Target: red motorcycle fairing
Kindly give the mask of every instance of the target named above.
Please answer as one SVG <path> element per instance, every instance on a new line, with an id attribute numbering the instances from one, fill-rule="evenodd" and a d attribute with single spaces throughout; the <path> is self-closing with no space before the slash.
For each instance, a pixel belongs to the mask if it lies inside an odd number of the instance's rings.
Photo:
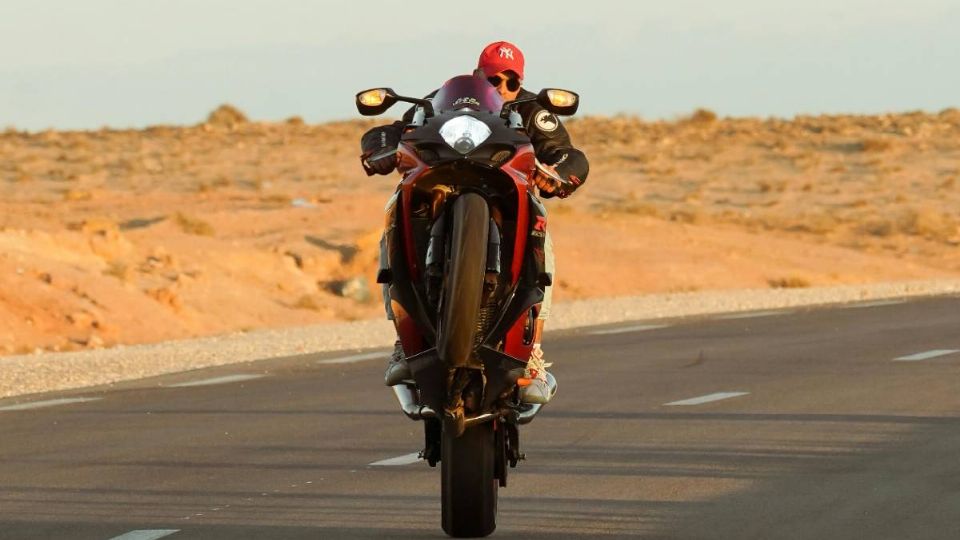
<path id="1" fill-rule="evenodd" d="M 528 182 L 528 178 L 535 166 L 536 160 L 532 144 L 519 148 L 511 160 L 503 165 L 501 169 L 509 175 L 514 181 L 518 197 L 517 222 L 513 261 L 511 271 L 512 283 L 517 284 L 524 259 L 523 255 L 525 251 L 528 225 L 528 194 L 533 192 L 533 182 Z"/>
<path id="2" fill-rule="evenodd" d="M 398 242 L 396 256 L 402 250 L 402 260 L 391 259 L 391 266 L 401 264 L 404 268 L 394 276 L 407 284 L 393 283 L 391 294 L 396 288 L 399 295 L 392 294 L 396 328 L 408 358 L 433 346 L 436 329 L 425 309 L 422 283 L 425 278 L 422 245 L 418 246 L 424 222 L 422 211 L 425 196 L 437 184 L 463 185 L 462 189 L 471 189 L 468 184 L 460 184 L 467 178 L 456 178 L 459 170 L 448 161 L 437 162 L 421 154 L 430 144 L 446 146 L 429 125 L 419 127 L 411 126 L 399 145 L 397 169 L 403 176 L 399 189 L 395 232 L 403 239 Z M 542 238 L 539 244 L 540 256 L 528 259 L 529 239 L 531 232 L 531 211 L 544 216 L 542 205 L 529 203 L 536 200 L 531 177 L 537 165 L 532 144 L 516 139 L 516 130 L 490 125 L 500 135 L 490 138 L 491 145 L 513 145 L 512 154 L 500 166 L 475 163 L 470 166 L 493 172 L 499 170 L 500 194 L 515 198 L 509 203 L 511 227 L 502 228 L 505 246 L 512 243 L 508 282 L 513 291 L 510 303 L 522 305 L 503 306 L 496 331 L 489 333 L 487 346 L 497 347 L 502 339 L 504 353 L 525 362 L 532 347 L 531 330 L 542 296 L 531 296 L 531 287 L 536 288 L 539 284 L 537 277 L 542 271 Z M 438 122 L 452 114 L 469 114 L 481 119 L 488 118 L 488 112 L 498 113 L 504 104 L 496 89 L 485 80 L 469 76 L 460 76 L 447 81 L 431 101 L 438 114 L 432 122 Z M 524 285 L 520 282 L 529 260 L 539 267 L 528 275 Z"/>
<path id="3" fill-rule="evenodd" d="M 507 174 L 515 186 L 517 210 L 516 223 L 513 236 L 513 254 L 510 269 L 510 283 L 517 289 L 525 267 L 529 267 L 528 281 L 535 284 L 540 274 L 544 274 L 543 247 L 543 236 L 545 232 L 545 210 L 535 197 L 532 186 L 528 179 L 535 165 L 535 156 L 531 144 L 519 148 L 513 158 L 502 166 L 501 170 Z M 400 194 L 399 214 L 398 218 L 402 241 L 403 258 L 409 278 L 419 280 L 421 276 L 414 236 L 414 228 L 411 210 L 418 182 L 430 167 L 418 157 L 415 150 L 402 143 L 399 150 L 399 168 L 404 176 L 399 188 Z M 517 314 L 513 321 L 502 321 L 509 324 L 504 336 L 504 353 L 525 361 L 530 355 L 533 345 L 530 335 L 531 326 L 539 313 L 539 302 L 543 297 L 537 297 L 533 305 Z M 431 347 L 424 330 L 398 300 L 394 296 L 393 305 L 396 327 L 405 352 L 410 357 Z M 526 253 L 529 247 L 528 238 L 534 238 L 535 245 L 531 254 Z M 537 219 L 530 220 L 533 213 Z"/>
<path id="4" fill-rule="evenodd" d="M 409 209 L 412 208 L 413 197 L 416 183 L 423 173 L 430 167 L 418 157 L 416 150 L 401 142 L 398 148 L 398 164 L 397 169 L 404 175 L 400 186 L 402 205 L 402 228 L 405 247 L 406 262 L 410 278 L 418 281 L 420 277 L 414 246 L 413 228 Z"/>

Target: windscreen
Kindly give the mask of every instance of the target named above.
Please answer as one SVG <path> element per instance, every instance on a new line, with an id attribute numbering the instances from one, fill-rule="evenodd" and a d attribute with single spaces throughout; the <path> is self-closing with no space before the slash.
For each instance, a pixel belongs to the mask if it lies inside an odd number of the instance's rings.
<path id="1" fill-rule="evenodd" d="M 465 108 L 477 111 L 488 111 L 499 115 L 503 105 L 503 101 L 496 89 L 486 79 L 469 75 L 463 75 L 451 79 L 444 83 L 432 99 L 434 109 L 437 113 Z"/>

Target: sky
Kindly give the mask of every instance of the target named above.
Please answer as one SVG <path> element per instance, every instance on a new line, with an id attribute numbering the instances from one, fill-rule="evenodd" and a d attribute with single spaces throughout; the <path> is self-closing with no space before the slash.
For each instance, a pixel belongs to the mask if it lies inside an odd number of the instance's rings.
<path id="1" fill-rule="evenodd" d="M 725 116 L 780 116 L 828 113 L 874 113 L 917 110 L 937 111 L 960 105 L 960 0 L 817 0 L 527 1 L 514 3 L 283 0 L 0 0 L 0 127 L 79 129 L 198 123 L 220 103 L 232 103 L 254 119 L 277 121 L 297 114 L 309 122 L 357 118 L 353 94 L 369 87 L 387 86 L 404 95 L 422 96 L 452 76 L 471 72 L 484 45 L 500 39 L 514 42 L 526 54 L 526 88 L 563 87 L 581 93 L 581 114 L 629 114 L 647 118 L 674 118 L 703 106 Z"/>

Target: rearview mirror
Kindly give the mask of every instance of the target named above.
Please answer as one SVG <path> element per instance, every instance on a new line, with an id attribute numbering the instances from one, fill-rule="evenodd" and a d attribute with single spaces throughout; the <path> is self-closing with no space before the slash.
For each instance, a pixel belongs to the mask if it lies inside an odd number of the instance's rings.
<path id="1" fill-rule="evenodd" d="M 356 105 L 360 114 L 366 116 L 374 116 L 382 114 L 397 102 L 397 96 L 390 88 L 375 88 L 359 92 L 356 96 Z"/>
<path id="2" fill-rule="evenodd" d="M 555 114 L 565 116 L 569 116 L 575 114 L 579 105 L 579 97 L 576 93 L 566 90 L 550 88 L 542 89 L 537 97 L 537 101 L 542 107 Z"/>

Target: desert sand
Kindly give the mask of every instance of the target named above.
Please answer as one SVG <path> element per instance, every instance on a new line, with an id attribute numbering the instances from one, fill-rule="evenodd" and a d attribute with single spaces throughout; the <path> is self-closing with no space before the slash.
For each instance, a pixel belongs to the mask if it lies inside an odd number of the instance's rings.
<path id="1" fill-rule="evenodd" d="M 310 125 L 295 117 L 284 122 L 253 122 L 227 106 L 196 126 L 74 132 L 49 131 L 29 133 L 8 129 L 0 135 L 0 354 L 84 349 L 324 322 L 377 318 L 382 312 L 373 280 L 383 205 L 399 178 L 364 175 L 357 161 L 359 136 L 376 122 L 366 120 Z M 588 183 L 570 199 L 547 201 L 558 258 L 556 301 L 650 293 L 765 287 L 778 288 L 960 277 L 960 110 L 937 113 L 800 117 L 792 119 L 719 118 L 703 109 L 676 121 L 647 122 L 635 117 L 589 117 L 565 121 L 575 142 L 588 154 L 592 169 Z"/>

